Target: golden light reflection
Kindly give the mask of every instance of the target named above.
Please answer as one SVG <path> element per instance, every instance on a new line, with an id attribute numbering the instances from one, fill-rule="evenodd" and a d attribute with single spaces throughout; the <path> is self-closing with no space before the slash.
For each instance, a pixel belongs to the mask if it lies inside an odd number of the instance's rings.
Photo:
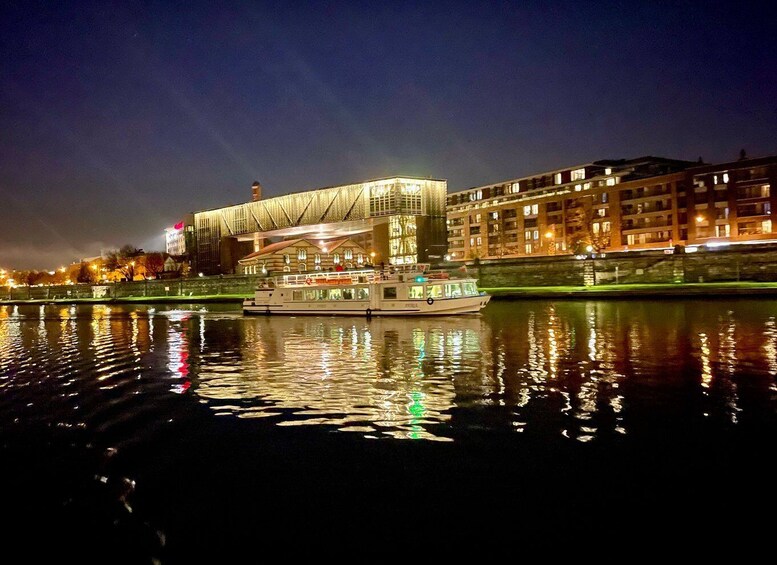
<path id="1" fill-rule="evenodd" d="M 702 370 L 701 378 L 702 380 L 701 384 L 705 389 L 709 389 L 713 378 L 710 360 L 710 348 L 708 336 L 704 333 L 699 333 L 700 347 L 700 351 Z"/>
<path id="2" fill-rule="evenodd" d="M 413 439 L 449 440 L 434 429 L 450 420 L 456 394 L 454 378 L 459 369 L 480 373 L 483 362 L 483 337 L 488 335 L 479 317 L 459 317 L 455 319 L 402 319 L 380 318 L 354 321 L 346 318 L 289 317 L 252 318 L 243 334 L 240 358 L 229 359 L 204 357 L 200 362 L 196 393 L 211 402 L 218 413 L 233 413 L 241 417 L 285 417 L 277 424 L 287 426 L 321 424 L 333 425 L 342 431 L 355 431 L 366 435 Z"/>
<path id="3" fill-rule="evenodd" d="M 763 336 L 764 334 L 765 341 L 763 348 L 769 372 L 773 376 L 777 376 L 777 322 L 774 316 L 772 316 L 765 322 Z"/>
<path id="4" fill-rule="evenodd" d="M 737 353 L 736 324 L 733 311 L 727 311 L 725 319 L 721 320 L 719 335 L 721 366 L 721 371 L 725 378 L 720 380 L 728 416 L 730 421 L 735 424 L 738 422 L 738 412 L 739 414 L 737 383 L 733 378 L 736 372 L 737 360 Z"/>

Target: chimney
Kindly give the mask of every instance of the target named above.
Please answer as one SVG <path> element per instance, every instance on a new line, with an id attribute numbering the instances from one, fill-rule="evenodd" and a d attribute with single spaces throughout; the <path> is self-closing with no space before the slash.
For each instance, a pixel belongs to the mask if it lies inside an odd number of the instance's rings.
<path id="1" fill-rule="evenodd" d="M 252 186 L 252 199 L 253 201 L 257 201 L 261 200 L 262 196 L 262 188 L 261 184 L 257 181 L 255 181 Z"/>

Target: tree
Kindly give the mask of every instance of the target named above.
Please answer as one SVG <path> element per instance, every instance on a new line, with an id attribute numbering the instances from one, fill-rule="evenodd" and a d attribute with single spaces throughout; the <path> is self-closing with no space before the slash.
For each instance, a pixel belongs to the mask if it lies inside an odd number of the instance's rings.
<path id="1" fill-rule="evenodd" d="M 118 249 L 110 250 L 105 257 L 105 264 L 109 271 L 118 271 L 126 280 L 130 281 L 134 280 L 139 259 L 138 258 L 143 255 L 143 250 L 131 245 L 127 244 Z"/>
<path id="2" fill-rule="evenodd" d="M 96 282 L 96 273 L 87 262 L 81 262 L 79 268 L 78 273 L 76 277 L 76 281 L 80 283 L 87 283 L 91 284 Z"/>
<path id="3" fill-rule="evenodd" d="M 573 254 L 585 254 L 589 245 L 594 252 L 598 252 L 610 246 L 611 242 L 611 230 L 604 230 L 604 219 L 594 215 L 594 210 L 592 206 L 592 197 L 588 196 L 574 199 L 571 206 L 567 209 L 567 225 L 578 228 L 569 238 L 569 244 Z"/>
<path id="4" fill-rule="evenodd" d="M 143 262 L 147 278 L 148 277 L 158 278 L 159 274 L 164 270 L 165 257 L 163 253 L 159 252 L 151 252 L 144 255 Z"/>

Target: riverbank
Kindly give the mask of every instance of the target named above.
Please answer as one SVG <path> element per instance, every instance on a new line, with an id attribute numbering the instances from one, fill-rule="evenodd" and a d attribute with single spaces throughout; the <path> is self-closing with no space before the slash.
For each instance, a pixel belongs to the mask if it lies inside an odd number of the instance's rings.
<path id="1" fill-rule="evenodd" d="M 51 299 L 5 300 L 0 300 L 0 305 L 61 304 L 153 304 L 164 303 L 168 304 L 183 303 L 241 303 L 246 298 L 253 295 L 241 294 L 220 294 L 222 295 L 178 296 L 125 297 L 117 298 L 73 298 Z"/>
<path id="2" fill-rule="evenodd" d="M 657 298 L 730 298 L 734 297 L 751 298 L 777 297 L 777 282 L 731 282 L 725 283 L 630 284 L 585 286 L 537 286 L 480 288 L 496 300 L 507 299 L 598 299 Z M 253 294 L 233 294 L 170 296 L 147 296 L 111 298 L 81 298 L 0 300 L 0 305 L 93 304 L 117 304 L 240 303 Z"/>
<path id="3" fill-rule="evenodd" d="M 549 286 L 480 288 L 497 299 L 533 299 L 537 298 L 548 299 L 611 299 L 634 298 L 720 298 L 742 297 L 746 298 L 777 297 L 777 282 L 728 282 L 726 283 L 677 283 L 655 284 L 613 284 L 590 286 Z"/>

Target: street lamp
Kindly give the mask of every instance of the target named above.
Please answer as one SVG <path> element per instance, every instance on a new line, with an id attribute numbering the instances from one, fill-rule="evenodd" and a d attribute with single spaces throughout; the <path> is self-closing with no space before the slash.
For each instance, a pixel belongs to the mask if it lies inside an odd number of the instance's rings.
<path id="1" fill-rule="evenodd" d="M 548 241 L 548 253 L 554 256 L 555 252 L 555 231 L 549 230 L 543 235 Z"/>

